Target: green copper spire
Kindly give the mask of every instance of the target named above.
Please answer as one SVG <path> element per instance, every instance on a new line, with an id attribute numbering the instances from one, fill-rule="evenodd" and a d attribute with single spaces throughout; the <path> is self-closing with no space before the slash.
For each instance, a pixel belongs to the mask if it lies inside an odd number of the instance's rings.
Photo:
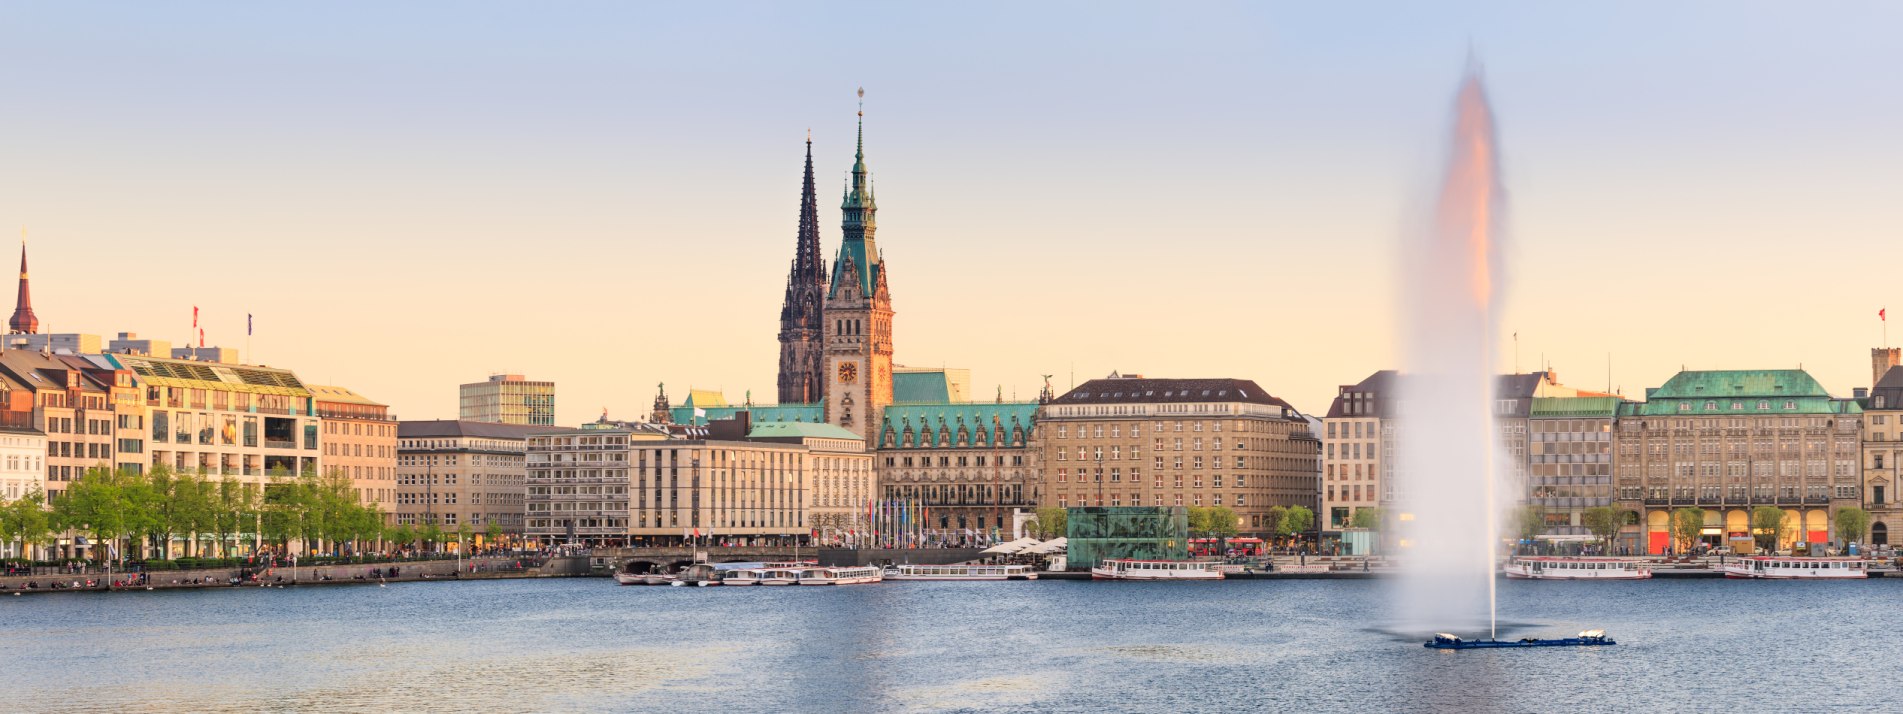
<path id="1" fill-rule="evenodd" d="M 842 245 L 833 266 L 832 292 L 836 292 L 844 280 L 848 269 L 858 281 L 861 294 L 870 296 L 874 291 L 882 265 L 874 238 L 876 231 L 876 204 L 873 197 L 869 170 L 865 163 L 863 143 L 863 104 L 864 90 L 860 87 L 858 94 L 860 101 L 858 113 L 858 136 L 854 163 L 842 203 Z"/>

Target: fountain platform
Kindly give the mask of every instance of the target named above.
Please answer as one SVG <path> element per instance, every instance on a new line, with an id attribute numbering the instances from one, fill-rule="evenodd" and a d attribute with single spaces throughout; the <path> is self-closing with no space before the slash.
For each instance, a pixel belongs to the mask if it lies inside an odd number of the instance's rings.
<path id="1" fill-rule="evenodd" d="M 1616 645 L 1617 643 L 1601 630 L 1588 630 L 1580 633 L 1578 637 L 1555 639 L 1525 638 L 1518 640 L 1467 640 L 1451 634 L 1436 634 L 1434 638 L 1423 645 L 1425 648 L 1447 650 L 1539 647 L 1598 646 Z"/>

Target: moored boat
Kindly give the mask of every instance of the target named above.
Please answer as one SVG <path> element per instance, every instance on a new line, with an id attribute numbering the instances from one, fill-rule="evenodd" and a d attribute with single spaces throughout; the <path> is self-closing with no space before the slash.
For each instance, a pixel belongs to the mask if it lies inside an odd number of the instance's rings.
<path id="1" fill-rule="evenodd" d="M 885 569 L 883 578 L 889 580 L 1035 580 L 1037 575 L 1034 569 L 1027 565 L 974 565 L 970 564 L 926 565 L 901 564 Z"/>
<path id="2" fill-rule="evenodd" d="M 1652 577 L 1649 567 L 1633 560 L 1615 558 L 1589 557 L 1513 556 L 1503 568 L 1504 575 L 1512 579 L 1601 580 L 1624 580 L 1647 579 Z"/>
<path id="3" fill-rule="evenodd" d="M 1804 557 L 1790 556 L 1747 556 L 1728 561 L 1723 568 L 1726 578 L 1741 579 L 1864 579 L 1868 577 L 1867 562 L 1859 558 Z"/>
<path id="4" fill-rule="evenodd" d="M 1119 580 L 1216 580 L 1225 579 L 1217 562 L 1108 559 L 1091 569 L 1092 579 Z"/>
<path id="5" fill-rule="evenodd" d="M 638 585 L 645 584 L 645 574 L 641 574 L 625 572 L 616 572 L 613 577 L 619 585 Z"/>
<path id="6" fill-rule="evenodd" d="M 841 567 L 809 567 L 796 571 L 799 585 L 844 585 L 880 582 L 883 577 L 881 569 L 875 566 L 845 566 Z"/>

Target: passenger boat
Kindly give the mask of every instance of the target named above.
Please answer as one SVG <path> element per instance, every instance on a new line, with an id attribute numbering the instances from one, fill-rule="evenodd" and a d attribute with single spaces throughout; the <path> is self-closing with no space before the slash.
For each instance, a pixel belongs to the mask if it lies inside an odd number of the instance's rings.
<path id="1" fill-rule="evenodd" d="M 1523 638 L 1519 640 L 1466 640 L 1455 635 L 1443 633 L 1436 634 L 1432 640 L 1426 642 L 1423 646 L 1427 648 L 1445 650 L 1455 650 L 1493 648 L 1586 646 L 1602 646 L 1617 645 L 1616 641 L 1605 634 L 1603 630 L 1589 630 L 1580 632 L 1578 637 L 1555 639 Z"/>
<path id="2" fill-rule="evenodd" d="M 743 586 L 760 584 L 763 577 L 763 569 L 730 569 L 722 572 L 722 584 L 729 586 Z"/>
<path id="3" fill-rule="evenodd" d="M 1737 579 L 1864 579 L 1868 577 L 1867 562 L 1858 558 L 1848 558 L 1773 556 L 1746 556 L 1729 561 L 1723 567 L 1726 577 Z"/>
<path id="4" fill-rule="evenodd" d="M 974 565 L 970 564 L 930 565 L 903 564 L 885 569 L 884 580 L 1034 580 L 1038 577 L 1035 570 L 1029 565 Z"/>
<path id="5" fill-rule="evenodd" d="M 758 584 L 766 586 L 798 585 L 801 568 L 787 567 L 771 567 L 760 570 Z"/>
<path id="6" fill-rule="evenodd" d="M 843 585 L 873 583 L 881 581 L 883 577 L 881 569 L 875 566 L 846 566 L 842 567 L 810 567 L 797 571 L 799 585 Z"/>
<path id="7" fill-rule="evenodd" d="M 1504 574 L 1511 579 L 1600 580 L 1625 580 L 1648 579 L 1652 577 L 1650 569 L 1637 561 L 1616 558 L 1582 557 L 1515 556 L 1510 559 L 1503 568 Z"/>
<path id="8" fill-rule="evenodd" d="M 1123 559 L 1108 559 L 1091 569 L 1092 579 L 1121 580 L 1219 580 L 1225 578 L 1216 562 L 1146 560 Z"/>

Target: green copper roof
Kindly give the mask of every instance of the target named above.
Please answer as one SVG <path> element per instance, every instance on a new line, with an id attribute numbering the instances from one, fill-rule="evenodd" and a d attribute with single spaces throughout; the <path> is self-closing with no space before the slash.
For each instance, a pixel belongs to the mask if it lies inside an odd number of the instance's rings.
<path id="1" fill-rule="evenodd" d="M 781 438 L 788 437 L 805 438 L 862 439 L 859 436 L 841 427 L 825 423 L 795 422 L 768 422 L 755 424 L 748 434 L 749 438 Z"/>
<path id="2" fill-rule="evenodd" d="M 1537 397 L 1532 400 L 1530 418 L 1611 418 L 1616 416 L 1621 399 L 1616 397 Z"/>
<path id="3" fill-rule="evenodd" d="M 1618 412 L 1623 416 L 1708 416 L 1768 414 L 1854 414 L 1862 411 L 1853 400 L 1833 398 L 1814 378 L 1802 370 L 1733 370 L 1729 371 L 1682 371 L 1660 387 L 1647 390 L 1647 402 L 1623 404 Z"/>
<path id="4" fill-rule="evenodd" d="M 823 422 L 821 404 L 789 404 L 785 405 L 754 405 L 750 409 L 744 406 L 730 406 L 703 408 L 701 417 L 694 414 L 695 407 L 689 406 L 675 407 L 669 410 L 673 421 L 678 424 L 706 425 L 709 420 L 729 419 L 739 411 L 750 411 L 752 420 L 756 425 L 769 422 L 794 422 L 817 423 Z"/>
<path id="5" fill-rule="evenodd" d="M 944 432 L 949 446 L 989 446 L 996 436 L 995 429 L 1002 427 L 1003 433 L 999 446 L 1014 446 L 1014 440 L 1028 441 L 1038 407 L 1036 402 L 970 403 L 938 403 L 894 405 L 885 407 L 879 431 L 879 445 L 887 445 L 889 435 L 891 447 L 912 448 L 938 445 L 937 433 Z M 965 430 L 966 442 L 959 442 L 958 434 L 961 427 Z M 927 428 L 935 437 L 928 443 L 924 440 Z M 912 435 L 909 441 L 906 435 L 908 428 Z"/>
<path id="6" fill-rule="evenodd" d="M 950 401 L 949 387 L 944 371 L 930 371 L 928 372 L 897 372 L 893 374 L 894 404 L 944 404 Z"/>

